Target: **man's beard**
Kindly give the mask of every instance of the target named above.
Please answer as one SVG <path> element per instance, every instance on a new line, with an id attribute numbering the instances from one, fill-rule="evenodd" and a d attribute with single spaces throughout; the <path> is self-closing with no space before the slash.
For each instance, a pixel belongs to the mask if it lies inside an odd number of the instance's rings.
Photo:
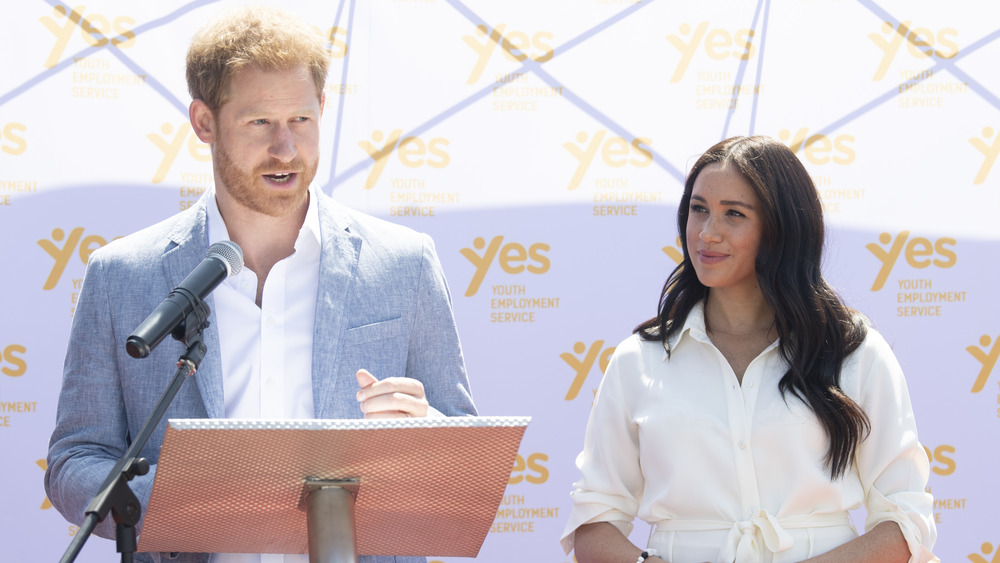
<path id="1" fill-rule="evenodd" d="M 254 211 L 274 217 L 282 217 L 298 209 L 306 197 L 308 189 L 318 169 L 318 159 L 309 166 L 297 158 L 286 164 L 273 159 L 266 163 L 255 167 L 252 171 L 248 172 L 237 167 L 224 148 L 217 145 L 213 158 L 217 175 L 227 193 L 238 203 Z M 284 191 L 266 190 L 262 176 L 277 172 L 287 172 L 296 173 L 296 177 L 290 180 L 296 183 L 295 189 Z"/>

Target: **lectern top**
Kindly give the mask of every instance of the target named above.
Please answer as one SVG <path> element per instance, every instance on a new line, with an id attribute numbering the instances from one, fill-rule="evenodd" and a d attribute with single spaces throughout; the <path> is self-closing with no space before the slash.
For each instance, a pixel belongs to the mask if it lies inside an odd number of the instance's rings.
<path id="1" fill-rule="evenodd" d="M 229 418 L 169 419 L 169 425 L 177 430 L 200 429 L 298 429 L 309 430 L 397 428 L 510 427 L 527 426 L 532 417 L 474 416 L 454 417 L 391 418 L 377 419 L 249 419 Z"/>
<path id="2" fill-rule="evenodd" d="M 531 417 L 444 417 L 430 418 L 325 420 L 221 419 L 173 419 L 168 422 L 139 544 L 140 551 L 262 553 L 306 553 L 308 549 L 307 521 L 304 506 L 307 479 L 359 479 L 355 508 L 358 555 L 477 556 L 501 501 L 521 439 Z"/>

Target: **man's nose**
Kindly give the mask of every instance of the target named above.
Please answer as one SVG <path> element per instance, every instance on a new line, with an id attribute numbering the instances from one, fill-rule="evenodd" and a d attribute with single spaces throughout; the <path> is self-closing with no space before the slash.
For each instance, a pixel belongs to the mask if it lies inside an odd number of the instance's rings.
<path id="1" fill-rule="evenodd" d="M 290 129 L 287 125 L 280 125 L 275 128 L 272 134 L 268 151 L 270 156 L 282 162 L 289 162 L 295 158 L 297 151 L 294 137 Z"/>

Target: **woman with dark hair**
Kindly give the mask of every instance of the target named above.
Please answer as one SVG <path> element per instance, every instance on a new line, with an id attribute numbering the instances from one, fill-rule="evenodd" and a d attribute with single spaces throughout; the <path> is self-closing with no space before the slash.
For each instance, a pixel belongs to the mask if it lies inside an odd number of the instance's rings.
<path id="1" fill-rule="evenodd" d="M 575 548 L 577 562 L 820 562 L 829 561 L 916 562 L 937 560 L 930 551 L 936 537 L 931 496 L 925 490 L 930 464 L 918 440 L 905 380 L 890 347 L 860 314 L 845 306 L 821 275 L 824 228 L 821 203 L 809 175 L 790 148 L 768 137 L 735 137 L 715 145 L 696 161 L 687 179 L 677 215 L 684 259 L 664 283 L 657 316 L 642 324 L 615 351 L 595 400 L 578 465 L 583 475 L 573 491 L 574 506 L 562 542 L 567 553 Z M 636 515 L 653 525 L 646 552 L 627 540 Z M 862 506 L 867 509 L 866 533 L 859 536 L 847 512 Z"/>

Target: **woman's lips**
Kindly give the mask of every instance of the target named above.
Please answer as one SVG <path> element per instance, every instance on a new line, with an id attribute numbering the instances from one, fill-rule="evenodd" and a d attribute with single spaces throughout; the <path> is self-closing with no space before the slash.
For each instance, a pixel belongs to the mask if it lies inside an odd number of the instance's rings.
<path id="1" fill-rule="evenodd" d="M 723 253 L 711 251 L 698 251 L 698 255 L 700 260 L 703 264 L 716 264 L 721 262 L 726 259 L 729 255 Z"/>

